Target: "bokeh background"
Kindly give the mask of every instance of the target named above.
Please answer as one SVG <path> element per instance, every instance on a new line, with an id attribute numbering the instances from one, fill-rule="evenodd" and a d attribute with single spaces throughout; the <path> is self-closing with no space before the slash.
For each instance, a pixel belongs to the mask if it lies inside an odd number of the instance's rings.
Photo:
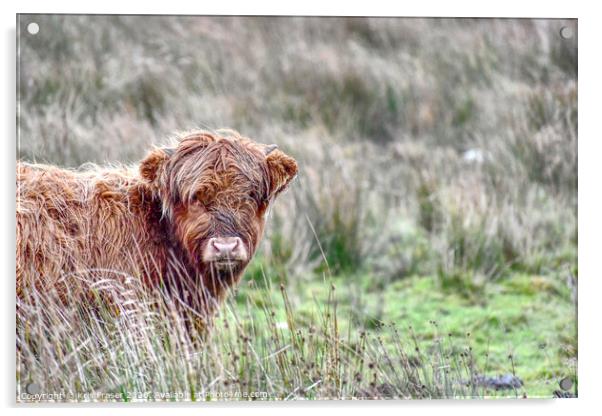
<path id="1" fill-rule="evenodd" d="M 137 163 L 153 144 L 160 144 L 174 132 L 195 128 L 232 128 L 263 143 L 276 143 L 300 162 L 300 175 L 292 187 L 275 205 L 264 242 L 234 298 L 236 303 L 260 298 L 271 282 L 285 285 L 298 316 L 310 326 L 327 280 L 336 285 L 338 304 L 350 331 L 366 331 L 378 335 L 388 323 L 411 329 L 416 340 L 429 341 L 441 336 L 469 338 L 484 375 L 511 374 L 523 380 L 518 395 L 550 396 L 564 376 L 576 383 L 577 331 L 577 28 L 576 20 L 268 17 L 239 17 L 23 15 L 19 16 L 18 121 L 20 159 L 74 168 L 87 163 Z M 33 36 L 25 29 L 32 20 L 39 24 L 40 32 Z"/>

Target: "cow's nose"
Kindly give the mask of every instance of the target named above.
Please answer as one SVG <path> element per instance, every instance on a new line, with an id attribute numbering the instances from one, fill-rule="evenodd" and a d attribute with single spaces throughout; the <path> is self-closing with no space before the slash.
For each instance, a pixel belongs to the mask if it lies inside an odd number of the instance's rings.
<path id="1" fill-rule="evenodd" d="M 233 253 L 236 249 L 240 242 L 240 238 L 236 237 L 229 237 L 225 238 L 212 238 L 210 243 L 217 252 L 218 254 L 225 255 L 229 255 Z"/>
<path id="2" fill-rule="evenodd" d="M 244 260 L 245 254 L 244 246 L 240 237 L 218 237 L 216 238 L 211 238 L 209 242 L 209 247 L 213 255 L 212 257 L 216 259 L 221 259 Z"/>

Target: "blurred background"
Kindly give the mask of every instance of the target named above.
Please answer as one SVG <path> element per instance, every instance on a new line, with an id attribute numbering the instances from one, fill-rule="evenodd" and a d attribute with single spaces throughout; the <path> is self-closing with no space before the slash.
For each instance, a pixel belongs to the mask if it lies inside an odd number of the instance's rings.
<path id="1" fill-rule="evenodd" d="M 18 159 L 76 168 L 85 163 L 135 163 L 174 132 L 194 128 L 232 128 L 260 142 L 276 143 L 300 162 L 300 176 L 274 208 L 266 237 L 236 297 L 256 297 L 266 279 L 287 285 L 293 304 L 311 321 L 314 294 L 327 277 L 336 283 L 340 304 L 353 328 L 377 332 L 385 321 L 412 326 L 420 338 L 431 339 L 438 330 L 472 338 L 492 373 L 517 372 L 530 396 L 549 395 L 559 379 L 575 372 L 577 349 L 576 324 L 577 244 L 577 20 L 264 17 L 238 17 L 21 15 L 19 19 L 19 132 Z M 40 31 L 33 36 L 25 28 L 34 20 Z"/>

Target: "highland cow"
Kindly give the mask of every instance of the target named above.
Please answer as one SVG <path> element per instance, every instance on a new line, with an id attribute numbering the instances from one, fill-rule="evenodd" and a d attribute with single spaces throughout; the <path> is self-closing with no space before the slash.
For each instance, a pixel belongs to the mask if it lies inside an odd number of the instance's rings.
<path id="1" fill-rule="evenodd" d="M 173 147 L 156 148 L 135 168 L 90 168 L 79 172 L 45 165 L 17 163 L 17 295 L 22 300 L 32 288 L 41 293 L 52 291 L 62 294 L 73 291 L 74 280 L 65 276 L 101 274 L 110 271 L 132 277 L 148 288 L 164 288 L 203 316 L 214 311 L 228 288 L 236 284 L 253 255 L 263 234 L 265 221 L 270 205 L 298 173 L 296 161 L 271 145 L 259 144 L 230 131 L 220 131 L 215 134 L 198 131 L 180 136 Z"/>

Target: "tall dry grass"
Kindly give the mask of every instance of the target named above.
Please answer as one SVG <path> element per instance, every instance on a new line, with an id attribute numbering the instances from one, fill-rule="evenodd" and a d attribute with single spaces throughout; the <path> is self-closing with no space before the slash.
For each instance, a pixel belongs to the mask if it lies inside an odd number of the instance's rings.
<path id="1" fill-rule="evenodd" d="M 493 19 L 291 18 L 60 16 L 35 16 L 42 29 L 40 36 L 22 36 L 20 51 L 20 157 L 72 166 L 91 161 L 138 161 L 153 142 L 161 141 L 170 132 L 191 127 L 232 127 L 262 141 L 278 143 L 300 160 L 302 171 L 291 197 L 282 199 L 265 253 L 295 275 L 320 263 L 320 251 L 312 234 L 317 234 L 335 271 L 378 263 L 393 276 L 458 268 L 500 277 L 509 266 L 537 271 L 574 265 L 576 256 L 577 130 L 576 38 L 566 40 L 559 37 L 559 27 L 576 25 L 574 21 Z"/>
<path id="2" fill-rule="evenodd" d="M 17 400 L 62 402 L 266 400 L 317 399 L 385 399 L 482 397 L 486 390 L 477 384 L 478 367 L 468 339 L 451 341 L 445 334 L 428 344 L 419 343 L 408 329 L 391 324 L 378 336 L 359 331 L 341 322 L 337 310 L 336 287 L 330 286 L 325 304 L 317 306 L 314 322 L 310 326 L 297 314 L 284 286 L 273 288 L 266 276 L 261 300 L 247 300 L 244 308 L 231 301 L 226 303 L 209 332 L 185 323 L 197 317 L 191 312 L 182 310 L 174 299 L 159 290 L 149 292 L 136 283 L 136 278 L 126 279 L 107 271 L 100 279 L 90 285 L 90 292 L 96 295 L 96 303 L 83 305 L 80 297 L 60 298 L 55 294 L 31 291 L 26 298 L 18 300 L 17 329 Z M 275 315 L 279 305 L 284 308 L 284 316 Z M 393 345 L 383 342 L 384 336 L 393 338 Z"/>

